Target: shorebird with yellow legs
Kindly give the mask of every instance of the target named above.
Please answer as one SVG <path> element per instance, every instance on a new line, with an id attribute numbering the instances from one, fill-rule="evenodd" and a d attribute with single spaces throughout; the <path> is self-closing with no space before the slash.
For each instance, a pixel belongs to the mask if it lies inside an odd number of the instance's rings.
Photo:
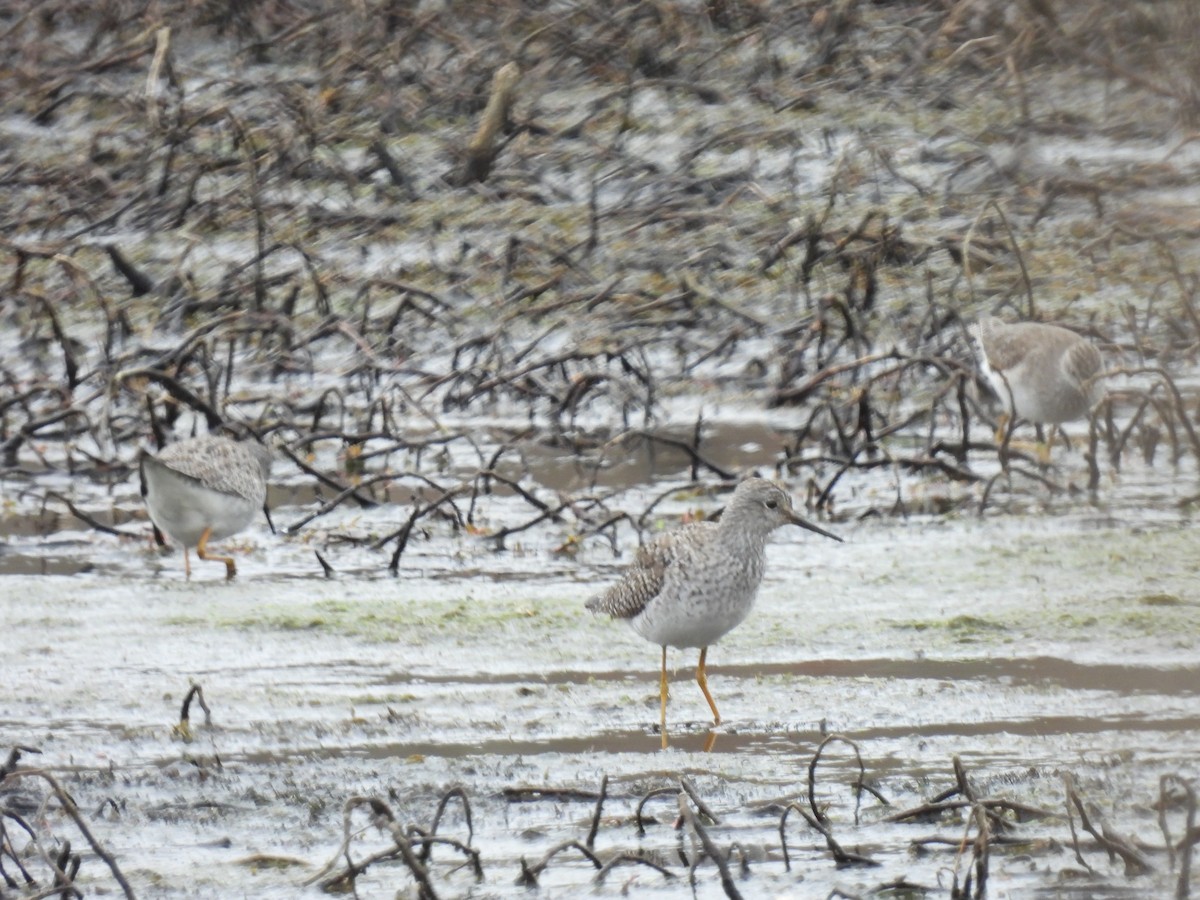
<path id="1" fill-rule="evenodd" d="M 199 559 L 224 562 L 227 580 L 237 575 L 233 558 L 213 555 L 208 552 L 208 542 L 221 540 L 245 529 L 260 509 L 265 510 L 266 485 L 271 466 L 271 450 L 254 440 L 236 441 L 225 436 L 208 435 L 182 440 L 169 445 L 156 455 L 143 452 L 139 462 L 141 492 L 152 520 L 157 527 L 183 546 L 186 575 L 191 577 L 188 549 L 195 546 Z"/>
<path id="2" fill-rule="evenodd" d="M 661 536 L 639 548 L 636 558 L 619 582 L 587 602 L 586 609 L 628 621 L 636 633 L 662 648 L 660 687 L 660 720 L 662 749 L 668 746 L 666 715 L 668 695 L 667 647 L 700 648 L 696 679 L 718 725 L 722 719 L 707 684 L 706 665 L 707 648 L 743 621 L 751 610 L 764 573 L 766 541 L 778 527 L 793 524 L 840 542 L 841 538 L 805 520 L 794 512 L 790 496 L 782 487 L 764 478 L 749 478 L 739 483 L 718 522 L 694 522 Z"/>
<path id="3" fill-rule="evenodd" d="M 985 317 L 977 323 L 973 335 L 981 370 L 1004 406 L 996 439 L 1002 445 L 1010 428 L 1019 418 L 1034 423 L 1040 432 L 1043 424 L 1051 427 L 1048 440 L 1039 443 L 1038 456 L 1044 462 L 1048 462 L 1055 431 L 1063 423 L 1087 416 L 1103 397 L 1102 360 L 1099 350 L 1085 338 L 1068 329 L 1056 325 L 1030 322 L 1006 324 L 993 317 Z"/>

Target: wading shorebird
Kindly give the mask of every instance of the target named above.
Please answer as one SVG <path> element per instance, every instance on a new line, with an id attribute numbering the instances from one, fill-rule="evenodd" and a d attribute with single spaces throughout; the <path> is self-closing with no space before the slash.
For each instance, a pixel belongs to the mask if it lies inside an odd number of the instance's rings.
<path id="1" fill-rule="evenodd" d="M 152 520 L 157 527 L 183 546 L 186 575 L 190 577 L 189 548 L 195 547 L 199 559 L 224 562 L 228 579 L 237 575 L 233 558 L 210 555 L 207 549 L 208 542 L 221 540 L 245 529 L 260 509 L 265 510 L 266 485 L 271 466 L 270 449 L 252 440 L 238 441 L 222 436 L 209 435 L 183 440 L 170 445 L 155 456 L 144 451 L 139 462 L 142 495 Z"/>
<path id="2" fill-rule="evenodd" d="M 1062 423 L 1087 416 L 1105 394 L 1101 378 L 1102 360 L 1098 349 L 1086 339 L 1067 329 L 1056 325 L 1027 322 L 1008 325 L 993 317 L 985 317 L 977 323 L 973 336 L 977 348 L 981 370 L 1005 407 L 997 433 L 997 443 L 1003 442 L 1010 420 L 1024 419 L 1037 425 L 1041 441 L 1041 425 L 1051 425 L 1049 441 L 1043 443 L 1039 455 L 1047 462 L 1055 431 Z"/>
<path id="3" fill-rule="evenodd" d="M 766 544 L 770 534 L 783 525 L 793 524 L 840 542 L 841 538 L 803 519 L 793 511 L 790 495 L 778 485 L 762 478 L 748 478 L 738 485 L 718 522 L 694 522 L 661 536 L 639 548 L 635 560 L 618 583 L 587 602 L 586 609 L 628 621 L 637 634 L 662 647 L 660 686 L 660 723 L 663 750 L 668 746 L 666 712 L 668 695 L 667 646 L 700 649 L 696 680 L 714 716 L 714 726 L 722 721 L 707 684 L 705 667 L 707 648 L 743 621 L 751 610 L 764 573 Z"/>

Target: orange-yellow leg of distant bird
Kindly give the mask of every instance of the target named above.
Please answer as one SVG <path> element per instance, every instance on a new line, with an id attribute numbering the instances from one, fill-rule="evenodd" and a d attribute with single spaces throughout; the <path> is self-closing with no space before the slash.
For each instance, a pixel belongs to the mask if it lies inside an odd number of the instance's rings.
<path id="1" fill-rule="evenodd" d="M 1043 442 L 1030 442 L 1022 440 L 1013 439 L 1010 432 L 1015 429 L 1015 420 L 1007 413 L 1001 413 L 998 418 L 995 436 L 995 443 L 1005 457 L 1007 449 L 1014 449 L 1019 451 L 1033 453 L 1045 465 L 1049 460 L 1049 451 L 1047 445 Z"/>
<path id="2" fill-rule="evenodd" d="M 706 673 L 705 671 L 707 647 L 701 649 L 699 659 L 696 676 L 699 685 L 711 709 L 714 716 L 714 725 L 719 725 L 721 721 L 720 714 L 708 688 Z"/>
<path id="3" fill-rule="evenodd" d="M 224 563 L 226 567 L 226 573 L 227 580 L 234 578 L 236 574 L 236 568 L 235 561 L 229 557 L 210 555 L 207 552 L 207 542 L 211 534 L 212 529 L 209 526 L 202 534 L 197 545 L 197 554 L 200 559 L 204 560 L 219 561 Z"/>
<path id="4" fill-rule="evenodd" d="M 1039 441 L 1037 452 L 1038 459 L 1041 465 L 1046 466 L 1050 464 L 1052 448 L 1056 438 L 1061 430 L 1057 425 L 1050 425 L 1045 442 Z M 1067 438 L 1064 433 L 1064 440 Z"/>
<path id="5" fill-rule="evenodd" d="M 1003 445 L 1008 432 L 1010 417 L 1007 413 L 1001 412 L 997 419 L 997 425 L 994 437 L 995 443 L 999 446 Z"/>
<path id="6" fill-rule="evenodd" d="M 662 660 L 660 682 L 660 695 L 661 699 L 660 720 L 661 748 L 666 751 L 668 744 L 666 717 L 668 694 L 667 659 L 667 646 L 662 645 Z"/>

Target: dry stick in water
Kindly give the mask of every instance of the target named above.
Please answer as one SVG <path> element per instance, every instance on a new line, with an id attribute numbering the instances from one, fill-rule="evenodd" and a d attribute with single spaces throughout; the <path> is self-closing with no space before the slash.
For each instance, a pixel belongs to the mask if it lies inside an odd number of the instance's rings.
<path id="1" fill-rule="evenodd" d="M 704 456 L 699 450 L 699 435 L 695 435 L 692 442 L 653 433 L 643 430 L 622 432 L 607 443 L 610 444 L 630 438 L 639 438 L 650 443 L 658 443 L 685 453 L 691 458 L 691 479 L 695 481 L 700 467 L 707 469 L 723 480 L 730 481 L 736 480 L 737 476 L 735 472 L 724 468 Z M 698 430 L 700 423 L 698 418 L 696 425 Z"/>
<path id="2" fill-rule="evenodd" d="M 1088 448 L 1084 455 L 1089 468 L 1088 491 L 1093 494 L 1098 491 L 1101 475 L 1098 463 L 1099 433 L 1095 416 L 1089 417 Z"/>
<path id="3" fill-rule="evenodd" d="M 699 813 L 705 817 L 713 824 L 721 825 L 721 821 L 704 802 L 699 795 L 698 791 L 693 783 L 685 776 L 680 777 L 680 786 L 692 801 Z"/>
<path id="4" fill-rule="evenodd" d="M 180 723 L 184 724 L 188 722 L 191 702 L 195 699 L 205 714 L 205 722 L 206 726 L 211 724 L 211 711 L 205 700 L 203 693 L 202 686 L 197 683 L 193 683 L 185 696 L 181 706 Z"/>
<path id="5" fill-rule="evenodd" d="M 73 900 L 84 897 L 74 886 L 74 878 L 78 871 L 80 860 L 78 856 L 72 858 L 69 840 L 64 841 L 56 856 L 52 856 L 36 837 L 31 829 L 28 829 L 39 856 L 53 874 L 53 882 L 51 887 L 31 896 L 28 900 L 39 900 L 57 895 L 63 900 Z"/>
<path id="6" fill-rule="evenodd" d="M 1192 848 L 1200 839 L 1200 833 L 1196 826 L 1197 800 L 1194 788 L 1178 774 L 1167 774 L 1160 778 L 1159 812 L 1158 819 L 1166 847 L 1171 868 L 1175 868 L 1177 850 L 1180 871 L 1175 894 L 1176 900 L 1183 900 L 1190 896 L 1190 872 Z M 1177 846 L 1173 840 L 1166 820 L 1167 808 L 1174 792 L 1181 792 L 1187 807 L 1185 829 Z"/>
<path id="7" fill-rule="evenodd" d="M 115 859 L 95 837 L 73 801 L 54 776 L 44 770 L 27 769 L 8 772 L 4 777 L 4 781 L 21 777 L 40 777 L 48 783 L 59 801 L 61 807 L 74 822 L 95 853 L 105 862 L 127 898 L 134 900 L 135 894 L 131 886 L 121 871 Z"/>
<path id="8" fill-rule="evenodd" d="M 337 573 L 320 552 L 314 549 L 314 554 L 323 571 L 324 577 L 327 579 L 331 579 L 335 577 Z"/>
<path id="9" fill-rule="evenodd" d="M 785 809 L 780 818 L 779 831 L 781 847 L 785 863 L 785 870 L 790 871 L 790 857 L 788 853 L 786 841 L 786 823 L 789 813 L 794 810 L 803 817 L 810 827 L 819 832 L 825 839 L 827 847 L 838 867 L 851 866 L 878 866 L 882 864 L 867 856 L 854 852 L 845 850 L 833 836 L 832 832 L 826 823 L 821 821 L 797 804 L 792 803 Z"/>
<path id="10" fill-rule="evenodd" d="M 329 892 L 353 891 L 355 879 L 374 863 L 386 859 L 394 859 L 398 853 L 418 883 L 419 897 L 438 900 L 427 870 L 418 858 L 410 841 L 387 804 L 377 798 L 354 795 L 343 804 L 343 840 L 338 850 L 324 867 L 304 882 L 309 885 L 320 881 L 323 889 Z M 375 826 L 390 833 L 395 846 L 379 852 L 357 863 L 350 859 L 349 846 L 353 837 L 351 817 L 354 810 L 360 807 L 369 808 Z M 346 861 L 346 869 L 338 874 L 326 877 L 343 856 Z M 442 839 L 448 843 L 458 843 Z"/>
<path id="11" fill-rule="evenodd" d="M 479 126 L 467 148 L 466 161 L 461 179 L 463 184 L 486 181 L 497 154 L 496 138 L 509 120 L 509 114 L 515 98 L 515 90 L 521 75 L 520 67 L 514 62 L 509 62 L 496 71 L 492 79 L 490 96 Z"/>
<path id="12" fill-rule="evenodd" d="M 865 785 L 865 770 L 860 751 L 858 745 L 852 740 L 842 735 L 834 734 L 828 736 L 819 744 L 810 761 L 807 774 L 807 785 L 809 805 L 813 815 L 820 822 L 828 822 L 827 818 L 817 807 L 815 796 L 815 773 L 817 765 L 826 747 L 831 743 L 837 741 L 847 744 L 853 751 L 859 768 L 859 777 L 854 786 L 856 802 L 855 811 L 855 824 L 858 824 L 862 790 L 867 790 L 886 804 L 882 796 Z"/>
<path id="13" fill-rule="evenodd" d="M 365 479 L 349 487 L 344 488 L 334 497 L 324 502 L 320 508 L 287 526 L 286 533 L 294 534 L 314 520 L 331 512 L 352 496 L 362 506 L 368 505 L 372 506 L 379 505 L 374 501 L 369 501 L 361 495 L 360 491 L 380 483 L 390 483 L 404 477 L 405 473 L 387 473 Z"/>
<path id="14" fill-rule="evenodd" d="M 569 840 L 550 848 L 538 863 L 531 867 L 522 855 L 520 862 L 522 871 L 517 880 L 518 885 L 531 886 L 537 886 L 537 878 L 546 867 L 554 856 L 568 849 L 576 849 L 592 863 L 597 870 L 601 870 L 603 865 L 598 858 L 588 847 L 576 840 Z"/>
<path id="15" fill-rule="evenodd" d="M 83 894 L 73 887 L 74 881 L 80 867 L 82 859 L 79 855 L 71 853 L 70 841 L 64 841 L 58 856 L 54 861 L 55 879 L 55 886 L 63 886 L 60 896 L 63 900 L 71 898 L 83 898 Z"/>
<path id="16" fill-rule="evenodd" d="M 662 865 L 636 853 L 620 853 L 606 861 L 594 877 L 594 882 L 598 884 L 603 882 L 611 870 L 624 863 L 630 863 L 648 866 L 661 874 L 669 880 L 678 876 Z"/>
<path id="17" fill-rule="evenodd" d="M 45 496 L 45 500 L 55 500 L 64 504 L 72 515 L 96 531 L 120 537 L 136 537 L 137 535 L 102 523 L 81 510 L 67 497 L 54 491 L 48 491 Z"/>
<path id="18" fill-rule="evenodd" d="M 887 816 L 882 821 L 890 823 L 896 823 L 955 811 L 972 807 L 973 803 L 967 800 L 950 800 L 957 792 L 957 787 L 941 793 L 929 802 Z M 1030 818 L 1062 818 L 1058 813 L 1001 798 L 984 798 L 976 802 L 989 810 L 1000 811 L 1006 810 L 1019 817 Z"/>
<path id="19" fill-rule="evenodd" d="M 549 507 L 532 519 L 518 525 L 503 528 L 486 536 L 492 541 L 497 549 L 503 549 L 506 538 L 514 534 L 523 532 L 548 519 L 555 520 L 565 511 L 569 510 L 572 505 L 572 501 L 568 499 L 551 508 Z"/>
<path id="20" fill-rule="evenodd" d="M 972 803 L 975 803 L 977 799 L 967 777 L 965 769 L 960 757 L 955 753 L 952 757 L 952 766 L 956 781 L 957 793 Z"/>
<path id="21" fill-rule="evenodd" d="M 389 571 L 394 574 L 398 573 L 400 559 L 406 547 L 412 531 L 418 519 L 434 511 L 444 503 L 449 502 L 454 509 L 453 497 L 459 491 L 461 486 L 456 486 L 443 490 L 442 494 L 432 502 L 423 506 L 418 503 L 404 525 L 398 530 L 374 542 L 372 549 L 380 548 L 393 539 L 397 540 L 397 546 L 389 565 Z M 461 515 L 457 517 L 461 525 Z"/>
<path id="22" fill-rule="evenodd" d="M 729 900 L 742 900 L 741 894 L 737 889 L 726 860 L 692 810 L 683 791 L 678 794 L 678 804 L 682 819 L 698 837 L 706 853 L 719 869 L 723 889 Z M 697 857 L 691 865 L 690 878 L 694 890 L 695 883 L 694 872 L 701 859 Z"/>
<path id="23" fill-rule="evenodd" d="M 595 841 L 599 827 L 603 805 L 607 795 L 608 779 L 607 772 L 602 777 L 599 794 L 595 806 L 591 824 L 588 835 L 585 841 L 586 846 L 590 849 L 594 849 Z"/>
<path id="24" fill-rule="evenodd" d="M 202 414 L 205 418 L 207 427 L 212 431 L 223 425 L 223 420 L 219 412 L 167 372 L 153 368 L 139 368 L 118 372 L 114 377 L 114 382 L 119 385 L 128 380 L 143 378 L 155 382 L 165 389 L 170 396 L 179 403 Z"/>
<path id="25" fill-rule="evenodd" d="M 664 796 L 674 796 L 679 793 L 678 789 L 674 787 L 657 788 L 650 791 L 642 797 L 636 808 L 635 817 L 639 837 L 645 835 L 645 819 L 643 813 L 646 803 L 653 798 Z"/>
<path id="26" fill-rule="evenodd" d="M 3 876 L 6 884 L 13 888 L 19 887 L 3 869 L 2 861 L 6 855 L 17 867 L 27 886 L 36 885 L 36 880 L 30 873 L 17 854 L 9 838 L 4 823 L 6 819 L 13 821 L 18 826 L 29 836 L 30 840 L 37 844 L 38 839 L 35 831 L 23 818 L 10 809 L 5 808 L 0 815 L 0 872 Z"/>
<path id="27" fill-rule="evenodd" d="M 951 894 L 952 900 L 970 900 L 972 893 L 972 883 L 974 879 L 974 897 L 978 900 L 983 900 L 986 896 L 986 885 L 990 852 L 991 830 L 989 824 L 989 811 L 984 803 L 975 802 L 972 806 L 972 812 L 966 824 L 955 861 L 954 876 Z M 976 835 L 972 845 L 972 856 L 974 864 L 974 872 L 968 871 L 961 892 L 958 887 L 958 867 L 968 840 L 972 819 L 976 826 Z"/>
<path id="28" fill-rule="evenodd" d="M 458 850 L 466 856 L 471 866 L 477 882 L 482 882 L 484 878 L 480 852 L 456 839 L 429 834 L 423 829 L 415 825 L 409 825 L 405 831 L 405 836 L 410 838 L 410 842 L 414 845 L 420 845 L 422 852 L 431 851 L 432 844 L 442 844 Z M 389 851 L 387 856 L 395 856 L 393 851 Z"/>
<path id="29" fill-rule="evenodd" d="M 46 296 L 39 299 L 45 313 L 50 322 L 53 333 L 62 351 L 65 374 L 68 388 L 73 391 L 79 385 L 78 370 L 78 363 L 71 349 L 71 343 L 63 329 L 54 305 Z"/>
<path id="30" fill-rule="evenodd" d="M 972 284 L 973 275 L 970 264 L 970 246 L 975 232 L 984 214 L 989 206 L 993 208 L 999 216 L 1009 237 L 1010 244 L 1015 255 L 1022 275 L 1022 280 L 1028 301 L 1027 319 L 1033 321 L 1037 319 L 1034 296 L 1030 277 L 1018 242 L 1006 215 L 997 201 L 992 197 L 984 204 L 968 229 L 963 241 L 962 263 L 964 272 L 969 284 Z"/>
<path id="31" fill-rule="evenodd" d="M 289 533 L 334 508 L 348 497 L 352 497 L 361 508 L 372 508 L 379 505 L 378 501 L 360 492 L 364 485 L 362 483 L 348 487 L 319 471 L 310 465 L 288 447 L 283 447 L 278 451 L 295 464 L 301 471 L 317 480 L 324 485 L 340 492 L 338 496 L 328 502 L 317 512 L 288 527 Z M 394 480 L 400 476 L 395 474 L 368 479 L 364 486 L 369 486 L 378 481 Z"/>
<path id="32" fill-rule="evenodd" d="M 1083 801 L 1075 789 L 1071 775 L 1065 772 L 1063 778 L 1066 791 L 1066 799 L 1069 817 L 1073 808 L 1078 813 L 1081 825 L 1100 845 L 1111 857 L 1119 856 L 1125 864 L 1127 875 L 1144 874 L 1154 870 L 1141 852 L 1126 840 L 1110 833 L 1103 820 L 1099 831 L 1092 823 Z M 1082 860 L 1076 839 L 1076 858 L 1091 871 Z M 1075 832 L 1072 824 L 1072 834 L 1075 839 Z"/>
<path id="33" fill-rule="evenodd" d="M 1147 366 L 1136 368 L 1121 368 L 1113 370 L 1106 374 L 1120 374 L 1129 375 L 1152 374 L 1158 376 L 1171 395 L 1173 407 L 1186 433 L 1195 459 L 1200 460 L 1200 438 L 1195 429 L 1188 414 L 1185 401 L 1179 389 L 1171 375 L 1163 367 Z"/>
<path id="34" fill-rule="evenodd" d="M 452 799 L 458 799 L 462 805 L 468 833 L 466 845 L 470 845 L 473 838 L 473 830 L 471 806 L 467 795 L 462 787 L 454 787 L 447 791 L 440 800 L 426 837 L 436 836 L 438 828 L 448 803 Z M 432 842 L 428 840 L 423 847 L 420 856 L 421 861 L 425 863 L 431 858 Z"/>

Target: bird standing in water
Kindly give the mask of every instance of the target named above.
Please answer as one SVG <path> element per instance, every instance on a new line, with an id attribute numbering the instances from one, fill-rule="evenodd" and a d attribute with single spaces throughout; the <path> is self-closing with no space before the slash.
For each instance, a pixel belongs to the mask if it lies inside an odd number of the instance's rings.
<path id="1" fill-rule="evenodd" d="M 700 648 L 696 679 L 718 725 L 722 719 L 708 687 L 705 668 L 707 648 L 743 621 L 751 610 L 764 573 L 766 542 L 774 530 L 791 523 L 835 540 L 842 539 L 801 518 L 793 511 L 791 498 L 781 486 L 761 478 L 748 478 L 738 485 L 718 522 L 695 522 L 661 536 L 639 548 L 636 558 L 620 582 L 587 602 L 586 609 L 628 621 L 638 634 L 662 648 L 660 724 L 663 750 L 667 747 L 666 711 L 668 694 L 667 647 Z"/>
<path id="2" fill-rule="evenodd" d="M 237 575 L 233 558 L 209 555 L 207 542 L 221 540 L 245 529 L 265 503 L 267 481 L 271 466 L 271 450 L 254 440 L 238 441 L 222 436 L 209 435 L 183 440 L 169 445 L 156 455 L 143 453 L 139 462 L 142 494 L 154 525 L 184 546 L 185 573 L 190 577 L 189 548 L 196 547 L 198 558 L 224 562 L 228 579 Z"/>
<path id="3" fill-rule="evenodd" d="M 997 444 L 1003 441 L 1009 420 L 1025 419 L 1038 426 L 1052 426 L 1049 442 L 1038 453 L 1048 459 L 1055 429 L 1063 423 L 1086 416 L 1105 394 L 1101 381 L 1102 359 L 1097 348 L 1078 334 L 1060 326 L 1030 322 L 1006 324 L 993 317 L 985 317 L 978 322 L 973 335 L 979 352 L 980 368 L 1006 409 L 997 433 Z"/>

